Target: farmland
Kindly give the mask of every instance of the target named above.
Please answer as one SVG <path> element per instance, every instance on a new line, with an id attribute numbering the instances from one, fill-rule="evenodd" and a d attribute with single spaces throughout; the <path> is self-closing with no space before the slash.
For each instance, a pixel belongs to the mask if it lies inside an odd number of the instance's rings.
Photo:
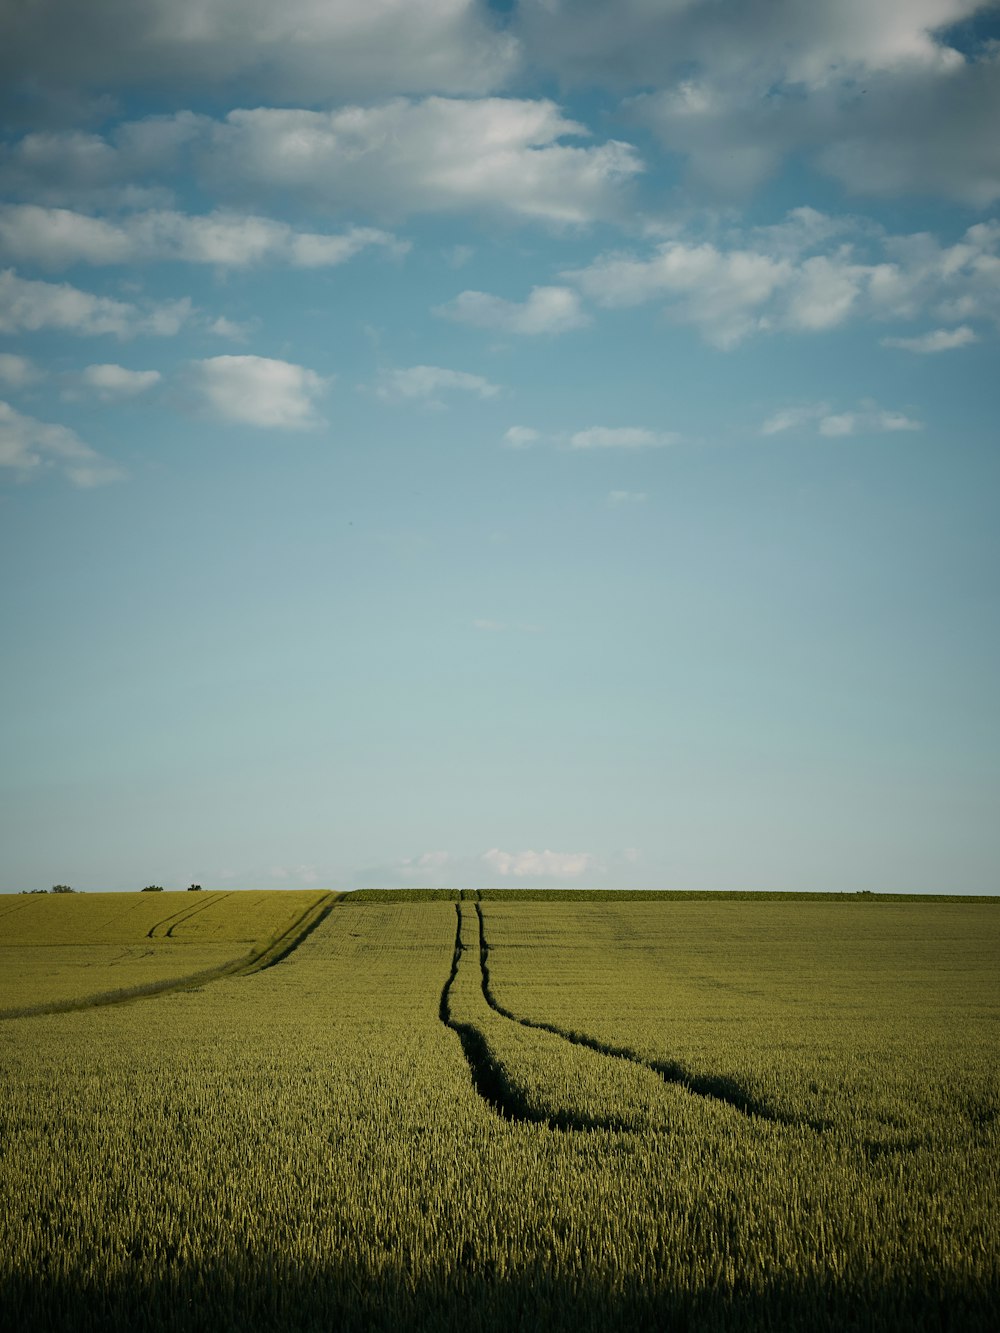
<path id="1" fill-rule="evenodd" d="M 556 1328 L 994 1329 L 1000 1322 L 1000 1237 L 997 1219 L 1000 902 L 863 899 L 542 897 L 456 893 L 407 902 L 405 895 L 348 895 L 278 965 L 132 1001 L 10 1019 L 0 1023 L 0 1307 L 16 1329 Z M 20 960 L 8 1008 L 56 994 L 46 976 L 59 946 L 99 959 L 100 986 L 58 985 L 79 1000 L 104 989 L 109 949 L 145 948 L 146 915 L 174 907 L 165 893 L 140 909 L 137 894 L 39 900 L 0 899 L 0 947 Z M 307 910 L 288 895 L 233 894 L 189 918 L 168 976 L 186 975 L 199 947 L 224 965 Z"/>
<path id="2" fill-rule="evenodd" d="M 0 901 L 0 1017 L 21 1011 L 92 1003 L 96 997 L 120 998 L 125 993 L 156 992 L 183 978 L 202 977 L 227 968 L 244 969 L 307 914 L 316 911 L 330 895 L 312 891 L 285 893 L 159 893 L 68 895 L 20 895 Z"/>

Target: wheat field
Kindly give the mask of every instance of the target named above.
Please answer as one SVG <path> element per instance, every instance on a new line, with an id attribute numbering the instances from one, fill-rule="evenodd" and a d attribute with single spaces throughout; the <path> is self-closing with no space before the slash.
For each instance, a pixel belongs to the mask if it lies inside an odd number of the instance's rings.
<path id="1" fill-rule="evenodd" d="M 74 1008 L 0 1022 L 0 1306 L 11 1329 L 593 1329 L 992 1329 L 1000 1325 L 998 1218 L 998 906 L 997 902 L 580 895 L 565 899 L 467 892 L 423 896 L 373 894 L 292 904 L 290 894 L 234 895 L 206 907 L 174 933 L 176 978 L 195 971 L 185 951 L 219 946 L 220 967 L 191 986 L 94 1006 L 77 986 Z M 73 901 L 0 901 L 0 948 L 21 958 L 22 1004 L 53 993 L 44 975 L 57 942 L 97 957 L 162 922 L 173 902 L 135 905 L 140 895 L 81 896 Z M 327 911 L 276 964 L 236 976 L 222 966 L 311 907 Z"/>

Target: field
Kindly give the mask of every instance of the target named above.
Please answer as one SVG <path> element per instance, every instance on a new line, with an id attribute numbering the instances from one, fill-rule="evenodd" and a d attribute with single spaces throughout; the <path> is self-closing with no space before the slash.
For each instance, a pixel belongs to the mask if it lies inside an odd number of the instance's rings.
<path id="1" fill-rule="evenodd" d="M 19 895 L 0 898 L 0 1018 L 52 1008 L 69 1008 L 100 999 L 119 999 L 128 994 L 157 993 L 184 979 L 204 980 L 226 970 L 246 971 L 260 961 L 288 934 L 294 936 L 296 925 L 319 914 L 332 895 L 313 890 L 283 893 L 169 892 L 122 894 Z"/>
<path id="2" fill-rule="evenodd" d="M 47 978 L 58 935 L 80 960 L 91 952 L 102 984 L 71 992 L 77 1007 L 0 1022 L 0 1311 L 18 1329 L 995 1329 L 1000 1326 L 1000 904 L 995 900 L 233 894 L 187 919 L 171 978 L 210 970 L 191 966 L 187 950 L 219 945 L 217 979 L 88 1007 L 86 996 L 107 991 L 106 950 L 142 947 L 139 895 L 0 899 L 0 943 L 24 991 L 8 1009 L 55 994 Z M 222 965 L 299 920 L 297 948 L 250 975 Z"/>

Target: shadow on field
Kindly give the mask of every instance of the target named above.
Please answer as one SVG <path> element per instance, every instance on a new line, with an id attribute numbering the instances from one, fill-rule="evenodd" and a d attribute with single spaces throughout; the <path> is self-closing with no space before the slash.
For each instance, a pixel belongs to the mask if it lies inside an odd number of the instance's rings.
<path id="1" fill-rule="evenodd" d="M 573 1333 L 604 1333 L 615 1329 L 747 1333 L 768 1330 L 783 1333 L 886 1333 L 905 1330 L 915 1333 L 993 1333 L 1000 1324 L 1000 1303 L 996 1290 L 971 1290 L 926 1276 L 912 1285 L 886 1283 L 871 1275 L 852 1283 L 817 1280 L 757 1282 L 752 1289 L 718 1287 L 678 1293 L 622 1277 L 614 1283 L 580 1276 L 558 1278 L 543 1269 L 499 1277 L 493 1260 L 467 1239 L 448 1268 L 418 1279 L 387 1255 L 380 1272 L 334 1264 L 304 1268 L 273 1252 L 221 1259 L 217 1266 L 186 1265 L 164 1259 L 157 1273 L 126 1263 L 113 1274 L 88 1281 L 55 1271 L 0 1279 L 0 1310 L 5 1328 L 25 1333 L 205 1333 L 318 1333 L 322 1330 L 376 1333 L 405 1330 L 481 1333 L 523 1329 Z"/>

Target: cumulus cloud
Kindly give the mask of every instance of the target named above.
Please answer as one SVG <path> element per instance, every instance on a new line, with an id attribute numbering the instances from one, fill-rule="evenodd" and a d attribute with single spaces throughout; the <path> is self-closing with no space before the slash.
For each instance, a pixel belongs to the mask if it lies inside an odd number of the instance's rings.
<path id="1" fill-rule="evenodd" d="M 850 319 L 914 319 L 928 313 L 944 320 L 985 318 L 1000 323 L 1000 223 L 976 223 L 955 246 L 943 246 L 928 234 L 895 237 L 854 219 L 831 220 L 811 209 L 797 209 L 781 225 L 738 233 L 721 241 L 666 240 L 645 255 L 617 252 L 600 256 L 588 266 L 562 275 L 598 304 L 609 308 L 632 306 L 659 299 L 675 322 L 694 326 L 708 342 L 722 349 L 732 348 L 752 334 L 780 330 L 816 332 L 841 326 Z"/>
<path id="2" fill-rule="evenodd" d="M 441 392 L 455 391 L 473 394 L 481 398 L 495 397 L 500 391 L 498 386 L 481 376 L 436 366 L 418 365 L 411 367 L 382 371 L 376 391 L 379 396 L 387 399 L 408 400 L 422 400 L 427 403 L 440 403 L 438 397 Z"/>
<path id="3" fill-rule="evenodd" d="M 43 378 L 43 373 L 37 365 L 29 358 L 18 354 L 8 353 L 0 353 L 0 383 L 15 389 L 27 387 Z"/>
<path id="4" fill-rule="evenodd" d="M 820 119 L 820 132 L 814 135 L 816 166 L 856 194 L 885 197 L 911 194 L 943 196 L 974 207 L 987 207 L 1000 199 L 1000 140 L 984 128 L 1000 119 L 1000 50 L 941 70 L 917 71 L 904 78 L 883 78 L 872 82 L 861 104 Z"/>
<path id="5" fill-rule="evenodd" d="M 807 153 L 814 164 L 859 194 L 939 193 L 979 206 L 1000 197 L 1000 143 L 984 129 L 1000 116 L 1000 85 L 996 44 L 960 50 L 947 30 L 984 7 L 984 0 L 884 0 L 875 6 L 840 0 L 811 5 L 798 0 L 744 0 L 739 4 L 720 4 L 713 0 L 625 0 L 612 6 L 593 0 L 525 0 L 517 9 L 529 56 L 572 82 L 656 90 L 631 99 L 631 112 L 651 127 L 670 151 L 685 155 L 691 184 L 720 194 L 744 193 L 778 171 L 789 155 Z"/>
<path id="6" fill-rule="evenodd" d="M 310 369 L 285 361 L 250 355 L 214 357 L 196 362 L 187 368 L 186 382 L 197 406 L 227 421 L 261 427 L 291 430 L 308 429 L 321 424 L 316 401 L 326 390 L 328 381 Z"/>
<path id="7" fill-rule="evenodd" d="M 518 7 L 521 33 L 530 57 L 557 69 L 563 77 L 591 83 L 663 84 L 694 65 L 719 80 L 780 80 L 812 89 L 851 75 L 915 68 L 947 69 L 955 65 L 957 53 L 936 35 L 939 29 L 979 10 L 984 0 L 883 0 L 875 7 L 854 0 L 826 0 L 818 7 L 795 0 L 748 0 L 721 6 L 713 0 L 620 0 L 612 7 L 600 0 L 522 0 Z"/>
<path id="8" fill-rule="evenodd" d="M 531 850 L 512 853 L 495 848 L 484 853 L 481 860 L 502 877 L 572 879 L 597 869 L 597 861 L 590 853 L 582 852 L 565 853 L 548 850 L 538 852 Z"/>
<path id="9" fill-rule="evenodd" d="M 434 313 L 457 322 L 516 335 L 556 334 L 585 326 L 591 321 L 582 307 L 578 294 L 570 288 L 559 286 L 540 286 L 532 289 L 526 301 L 522 303 L 513 302 L 484 292 L 469 290 L 462 292 L 451 302 L 437 308 Z"/>
<path id="10" fill-rule="evenodd" d="M 370 97 L 388 92 L 441 90 L 467 94 L 495 87 L 505 78 L 517 58 L 517 41 L 491 22 L 490 10 L 473 0 L 382 0 L 365 6 L 353 0 L 287 0 L 279 7 L 265 0 L 148 0 L 125 6 L 115 0 L 89 0 L 84 9 L 73 0 L 36 0 L 29 6 L 0 9 L 0 79 L 14 89 L 29 70 L 35 82 L 61 89 L 202 88 L 216 96 L 223 87 L 250 91 L 254 97 L 300 98 L 312 102 L 360 94 Z"/>
<path id="11" fill-rule="evenodd" d="M 920 354 L 933 354 L 966 346 L 977 342 L 978 338 L 974 331 L 966 324 L 952 329 L 937 329 L 916 337 L 885 337 L 880 340 L 883 346 L 897 348 Z"/>
<path id="12" fill-rule="evenodd" d="M 52 470 L 59 472 L 78 488 L 91 488 L 121 479 L 124 472 L 89 446 L 73 430 L 61 425 L 45 422 L 18 412 L 6 402 L 0 401 L 0 467 L 11 469 L 21 480 L 36 477 Z"/>
<path id="13" fill-rule="evenodd" d="M 858 411 L 833 412 L 828 403 L 802 404 L 781 409 L 762 423 L 758 433 L 767 437 L 792 430 L 815 429 L 820 435 L 830 438 L 858 435 L 922 430 L 923 423 L 900 412 L 881 409 L 876 404 L 866 401 Z"/>
<path id="14" fill-rule="evenodd" d="M 981 208 L 1000 198 L 1000 147 L 995 136 L 981 131 L 1000 116 L 1000 56 L 988 54 L 939 66 L 914 66 L 866 77 L 863 92 L 854 80 L 804 91 L 800 84 L 785 88 L 746 86 L 739 83 L 683 80 L 668 89 L 633 99 L 632 113 L 652 128 L 667 148 L 685 156 L 690 184 L 718 196 L 743 195 L 777 173 L 791 154 L 808 156 L 816 168 L 858 195 L 935 194 Z"/>
<path id="15" fill-rule="evenodd" d="M 614 141 L 599 145 L 562 143 L 562 139 L 590 137 L 586 128 L 566 118 L 552 101 L 503 98 L 465 100 L 431 97 L 418 101 L 399 99 L 369 107 L 349 106 L 330 112 L 264 108 L 235 110 L 212 126 L 201 149 L 200 165 L 215 187 L 247 194 L 278 191 L 323 209 L 364 208 L 387 216 L 479 210 L 559 223 L 581 223 L 622 211 L 621 189 L 642 167 L 632 146 Z"/>
<path id="16" fill-rule="evenodd" d="M 0 271 L 0 333 L 56 329 L 76 334 L 93 336 L 110 334 L 123 338 L 144 334 L 173 337 L 192 319 L 194 312 L 189 298 L 148 304 L 141 307 L 131 303 L 89 293 L 66 283 L 58 284 L 20 278 L 12 269 Z"/>
<path id="17" fill-rule="evenodd" d="M 91 364 L 81 372 L 80 381 L 84 387 L 95 392 L 103 401 L 109 402 L 126 400 L 137 396 L 149 390 L 162 380 L 161 373 L 155 370 L 131 370 L 114 363 Z"/>
<path id="18" fill-rule="evenodd" d="M 0 206 L 0 252 L 13 260 L 57 269 L 81 262 L 104 265 L 170 260 L 227 267 L 245 267 L 270 261 L 308 268 L 342 264 L 367 247 L 380 246 L 401 254 L 407 247 L 390 234 L 376 228 L 356 227 L 341 235 L 302 232 L 271 218 L 221 211 L 198 217 L 168 210 L 146 210 L 112 221 L 65 209 L 26 204 Z"/>
<path id="19" fill-rule="evenodd" d="M 565 225 L 625 216 L 629 184 L 643 168 L 636 151 L 624 142 L 592 143 L 589 131 L 548 100 L 505 98 L 457 99 L 437 96 L 340 107 L 333 111 L 261 107 L 235 109 L 219 120 L 189 112 L 121 124 L 106 136 L 78 133 L 36 132 L 0 149 L 0 170 L 9 197 L 15 194 L 33 204 L 108 204 L 167 215 L 158 244 L 198 244 L 197 226 L 178 223 L 162 197 L 162 181 L 176 175 L 197 175 L 214 196 L 235 201 L 243 211 L 262 198 L 324 212 L 361 211 L 393 219 L 414 214 L 477 212 Z M 85 240 L 95 253 L 121 250 L 130 239 L 97 226 Z M 264 244 L 292 246 L 267 230 Z"/>

